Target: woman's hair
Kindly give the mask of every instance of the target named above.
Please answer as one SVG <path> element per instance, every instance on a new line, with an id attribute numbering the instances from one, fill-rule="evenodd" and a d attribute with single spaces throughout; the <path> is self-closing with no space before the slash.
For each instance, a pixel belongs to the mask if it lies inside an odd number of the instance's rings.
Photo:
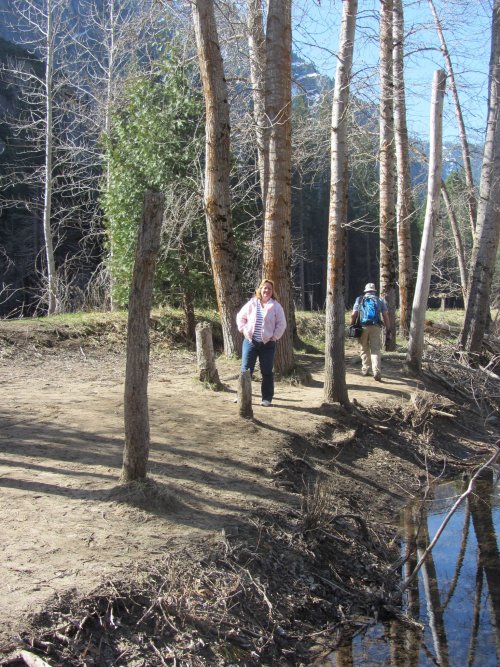
<path id="1" fill-rule="evenodd" d="M 279 300 L 275 291 L 274 281 L 266 278 L 261 281 L 261 282 L 258 287 L 255 291 L 256 296 L 259 300 L 262 299 L 262 293 L 261 291 L 263 287 L 266 283 L 269 283 L 272 287 L 272 298 L 275 300 Z"/>

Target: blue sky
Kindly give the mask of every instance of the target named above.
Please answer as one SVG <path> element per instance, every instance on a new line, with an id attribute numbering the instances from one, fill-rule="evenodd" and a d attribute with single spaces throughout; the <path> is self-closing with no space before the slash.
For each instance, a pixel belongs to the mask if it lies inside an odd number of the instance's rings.
<path id="1" fill-rule="evenodd" d="M 434 0 L 442 23 L 455 72 L 460 99 L 470 142 L 482 143 L 485 131 L 490 47 L 491 0 Z M 424 139 L 428 137 L 431 87 L 435 70 L 445 68 L 433 19 L 427 0 L 403 0 L 407 38 L 405 64 L 408 122 L 410 132 Z M 317 0 L 295 0 L 293 7 L 294 29 L 294 50 L 301 56 L 314 62 L 320 71 L 333 77 L 335 72 L 335 54 L 337 47 L 342 5 L 341 0 L 321 0 L 320 6 Z M 379 0 L 358 0 L 358 16 L 355 45 L 353 92 L 367 100 L 377 102 L 378 73 L 378 44 Z M 455 141 L 457 137 L 455 115 L 451 93 L 446 94 L 443 122 L 443 136 L 446 141 Z"/>

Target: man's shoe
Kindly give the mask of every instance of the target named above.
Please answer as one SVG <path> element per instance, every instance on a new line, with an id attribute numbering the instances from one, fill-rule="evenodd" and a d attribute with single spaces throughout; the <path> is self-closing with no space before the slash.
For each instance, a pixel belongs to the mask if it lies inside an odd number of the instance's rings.
<path id="1" fill-rule="evenodd" d="M 264 407 L 270 407 L 271 405 L 271 401 L 267 400 L 262 400 L 261 405 Z"/>
<path id="2" fill-rule="evenodd" d="M 380 372 L 376 372 L 374 375 L 374 380 L 379 381 L 381 381 L 381 376 Z"/>
<path id="3" fill-rule="evenodd" d="M 369 369 L 365 368 L 364 367 L 361 371 L 362 376 L 366 377 L 367 376 L 368 376 L 370 372 Z"/>

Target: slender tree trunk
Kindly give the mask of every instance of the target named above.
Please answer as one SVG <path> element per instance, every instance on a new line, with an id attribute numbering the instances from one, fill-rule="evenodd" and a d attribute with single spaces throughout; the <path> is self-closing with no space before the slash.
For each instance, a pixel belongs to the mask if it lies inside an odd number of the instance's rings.
<path id="1" fill-rule="evenodd" d="M 270 0 L 269 4 L 266 37 L 267 66 L 266 71 L 266 109 L 271 125 L 269 140 L 269 176 L 266 196 L 263 259 L 263 276 L 274 281 L 279 299 L 284 310 L 288 325 L 284 334 L 277 347 L 275 362 L 277 370 L 283 374 L 290 372 L 294 364 L 293 345 L 293 324 L 294 320 L 291 277 L 292 273 L 291 260 L 291 0 Z"/>
<path id="2" fill-rule="evenodd" d="M 247 22 L 250 66 L 253 106 L 253 114 L 257 146 L 257 153 L 260 185 L 261 189 L 263 218 L 265 219 L 265 205 L 267 193 L 267 187 L 269 164 L 269 121 L 266 112 L 266 40 L 263 27 L 262 6 L 261 0 L 247 0 Z"/>
<path id="3" fill-rule="evenodd" d="M 442 118 L 446 79 L 445 71 L 439 70 L 435 72 L 433 81 L 430 126 L 430 153 L 426 212 L 422 237 L 417 278 L 412 313 L 407 359 L 408 366 L 414 371 L 420 371 L 423 353 L 425 317 L 429 292 L 434 248 L 435 225 L 439 211 L 439 196 L 441 183 L 442 153 Z"/>
<path id="4" fill-rule="evenodd" d="M 124 404 L 125 443 L 121 481 L 125 482 L 146 479 L 150 440 L 147 390 L 149 365 L 149 325 L 155 265 L 159 249 L 164 205 L 164 194 L 147 192 L 145 196 L 142 219 L 138 235 L 136 254 L 129 300 L 127 350 Z"/>
<path id="5" fill-rule="evenodd" d="M 397 172 L 397 198 L 396 209 L 399 274 L 399 313 L 400 335 L 407 337 L 409 332 L 414 286 L 411 234 L 411 223 L 414 213 L 411 183 L 408 134 L 406 116 L 406 107 L 403 60 L 404 56 L 404 25 L 402 0 L 394 0 L 393 15 L 393 28 L 394 48 L 393 52 L 394 112 L 395 140 Z"/>
<path id="6" fill-rule="evenodd" d="M 392 26 L 393 0 L 381 0 L 380 21 L 380 293 L 387 303 L 392 332 L 396 331 L 395 324 L 397 281 L 396 269 L 397 265 L 395 192 L 395 173 L 394 169 L 395 161 L 393 104 L 393 72 L 392 61 L 393 43 Z M 386 338 L 386 350 L 395 350 L 396 336 Z"/>
<path id="7" fill-rule="evenodd" d="M 476 226 L 477 207 L 471 163 L 470 152 L 464 121 L 455 80 L 455 76 L 451 59 L 446 43 L 440 20 L 437 13 L 433 0 L 428 0 L 434 19 L 441 46 L 441 50 L 445 61 L 449 87 L 452 94 L 459 133 L 467 192 L 467 203 L 472 234 L 473 234 Z"/>
<path id="8" fill-rule="evenodd" d="M 430 627 L 436 656 L 437 660 L 437 664 L 443 667 L 450 667 L 448 644 L 443 612 L 441 606 L 439 589 L 436 568 L 431 551 L 421 566 L 421 571 L 423 587 L 425 593 L 429 627 Z M 429 543 L 428 525 L 426 521 L 421 527 L 420 535 L 417 538 L 419 559 L 421 557 Z"/>
<path id="9" fill-rule="evenodd" d="M 464 323 L 460 338 L 460 347 L 468 354 L 471 361 L 475 361 L 480 354 L 488 318 L 491 288 L 500 233 L 500 123 L 498 118 L 500 111 L 500 0 L 495 0 L 493 10 L 489 86 L 489 109 L 481 174 L 478 214 L 473 250 L 465 316 Z"/>
<path id="10" fill-rule="evenodd" d="M 47 0 L 46 8 L 47 12 L 45 82 L 45 103 L 46 107 L 45 130 L 45 174 L 43 216 L 43 222 L 46 262 L 47 266 L 48 314 L 52 316 L 57 310 L 57 292 L 53 237 L 51 226 L 52 187 L 53 181 L 52 169 L 53 149 L 53 81 L 54 50 L 53 11 L 52 0 Z"/>
<path id="11" fill-rule="evenodd" d="M 462 237 L 454 209 L 446 188 L 444 181 L 441 181 L 441 193 L 444 201 L 454 240 L 461 281 L 462 292 L 465 302 L 466 298 L 468 277 Z"/>
<path id="12" fill-rule="evenodd" d="M 193 4 L 193 16 L 206 109 L 206 158 L 204 199 L 213 276 L 221 321 L 225 354 L 229 356 L 241 352 L 241 337 L 237 329 L 235 317 L 240 305 L 240 279 L 232 221 L 230 194 L 230 126 L 227 88 L 218 38 L 214 12 L 213 0 L 195 0 Z"/>
<path id="13" fill-rule="evenodd" d="M 107 32 L 107 39 L 108 65 L 106 73 L 106 95 L 104 127 L 105 136 L 109 139 L 111 133 L 112 91 L 115 51 L 115 11 L 114 0 L 109 0 L 108 4 L 109 10 L 109 29 Z M 113 312 L 116 308 L 114 297 L 114 281 L 112 271 L 109 271 L 109 287 L 110 309 Z M 106 192 L 109 192 L 111 175 L 111 162 L 109 152 L 108 153 L 106 163 Z M 113 260 L 113 236 L 110 228 L 109 239 L 109 261 L 112 266 Z"/>
<path id="14" fill-rule="evenodd" d="M 345 371 L 344 337 L 345 333 L 345 296 L 344 291 L 345 279 L 346 235 L 348 187 L 348 161 L 346 143 L 350 86 L 357 8 L 357 0 L 343 0 L 343 12 L 339 44 L 332 112 L 331 153 L 331 180 L 328 249 L 325 349 L 325 369 L 324 398 L 325 402 L 338 402 L 343 405 L 349 405 Z"/>

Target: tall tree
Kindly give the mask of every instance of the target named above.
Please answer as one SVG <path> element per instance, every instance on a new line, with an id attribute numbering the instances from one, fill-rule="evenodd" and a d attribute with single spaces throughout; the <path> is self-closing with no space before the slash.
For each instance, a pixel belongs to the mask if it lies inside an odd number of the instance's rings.
<path id="1" fill-rule="evenodd" d="M 452 94 L 455 110 L 462 154 L 463 167 L 465 176 L 470 226 L 473 234 L 476 226 L 477 206 L 476 197 L 472 172 L 470 149 L 467 137 L 463 115 L 458 93 L 454 70 L 451 58 L 446 42 L 442 26 L 435 5 L 434 0 L 428 0 L 435 23 L 440 42 L 442 55 L 445 61 L 448 78 L 448 84 Z"/>
<path id="2" fill-rule="evenodd" d="M 391 331 L 395 333 L 396 294 L 397 276 L 395 190 L 395 158 L 394 135 L 393 90 L 393 32 L 392 28 L 393 14 L 393 0 L 381 0 L 380 5 L 380 160 L 380 293 L 387 303 L 391 325 Z M 396 340 L 394 333 L 391 338 L 387 338 L 385 344 L 387 350 L 395 349 Z"/>
<path id="3" fill-rule="evenodd" d="M 460 346 L 469 356 L 472 361 L 477 361 L 480 354 L 487 323 L 490 301 L 490 295 L 500 234 L 500 123 L 499 119 L 500 109 L 500 0 L 495 0 L 492 14 L 491 47 L 489 81 L 488 116 L 481 174 L 478 211 L 464 323 L 459 342 Z"/>
<path id="4" fill-rule="evenodd" d="M 402 0 L 394 0 L 393 13 L 393 34 L 394 48 L 393 52 L 394 118 L 395 140 L 397 172 L 397 190 L 396 213 L 399 272 L 399 314 L 400 334 L 406 337 L 409 331 L 414 284 L 411 235 L 411 224 L 414 213 L 411 182 L 408 134 L 406 115 L 406 103 L 403 59 L 404 61 L 404 21 Z"/>
<path id="5" fill-rule="evenodd" d="M 240 279 L 232 221 L 230 187 L 230 122 L 227 89 L 215 18 L 213 0 L 194 0 L 192 10 L 205 103 L 206 117 L 205 193 L 204 202 L 213 275 L 222 328 L 225 355 L 230 355 L 241 352 L 241 338 L 237 329 L 235 317 L 240 304 Z"/>
<path id="6" fill-rule="evenodd" d="M 287 319 L 288 326 L 277 348 L 276 359 L 276 367 L 279 372 L 286 373 L 292 369 L 294 363 L 293 348 L 293 308 L 291 274 L 291 116 L 291 0 L 269 0 L 266 36 L 266 52 L 267 56 L 266 77 L 266 110 L 271 127 L 269 133 L 269 172 L 266 196 L 263 259 L 263 276 L 274 281 L 278 295 Z"/>
<path id="7" fill-rule="evenodd" d="M 439 212 L 439 198 L 441 186 L 442 151 L 442 118 L 446 79 L 445 71 L 439 70 L 434 73 L 432 92 L 430 127 L 430 152 L 426 210 L 424 226 L 422 237 L 418 269 L 412 312 L 407 358 L 407 364 L 415 372 L 420 371 L 423 353 L 425 320 L 425 316 L 429 292 L 433 257 L 436 220 Z"/>
<path id="8" fill-rule="evenodd" d="M 349 401 L 345 373 L 344 337 L 345 325 L 345 275 L 348 178 L 348 160 L 346 143 L 350 86 L 357 8 L 357 0 L 343 0 L 343 12 L 339 43 L 332 110 L 330 210 L 329 219 L 327 283 L 325 351 L 325 372 L 324 397 L 326 402 L 338 402 L 343 405 L 348 405 Z"/>
<path id="9" fill-rule="evenodd" d="M 59 307 L 55 254 L 56 237 L 53 220 L 54 177 L 57 169 L 57 162 L 55 158 L 55 143 L 58 123 L 61 131 L 60 120 L 62 115 L 56 111 L 58 104 L 57 97 L 63 86 L 67 82 L 61 63 L 61 53 L 64 49 L 63 35 L 67 34 L 63 16 L 65 4 L 62 0 L 45 0 L 38 2 L 31 0 L 21 2 L 15 1 L 14 6 L 18 14 L 22 42 L 27 47 L 34 51 L 44 64 L 43 74 L 24 62 L 16 61 L 10 65 L 10 74 L 16 76 L 21 91 L 21 95 L 26 101 L 28 112 L 21 120 L 25 134 L 29 139 L 26 152 L 39 150 L 43 155 L 43 169 L 39 172 L 32 169 L 28 180 L 37 181 L 37 185 L 43 189 L 41 212 L 43 227 L 45 264 L 44 272 L 46 311 L 49 315 L 54 314 Z"/>
<path id="10" fill-rule="evenodd" d="M 266 77 L 266 41 L 263 23 L 262 0 L 247 0 L 247 23 L 250 67 L 252 90 L 254 128 L 256 137 L 259 178 L 261 190 L 263 217 L 266 218 L 264 209 L 267 193 L 267 184 L 269 164 L 269 142 L 268 137 L 269 133 L 268 118 L 266 111 L 265 81 Z"/>

